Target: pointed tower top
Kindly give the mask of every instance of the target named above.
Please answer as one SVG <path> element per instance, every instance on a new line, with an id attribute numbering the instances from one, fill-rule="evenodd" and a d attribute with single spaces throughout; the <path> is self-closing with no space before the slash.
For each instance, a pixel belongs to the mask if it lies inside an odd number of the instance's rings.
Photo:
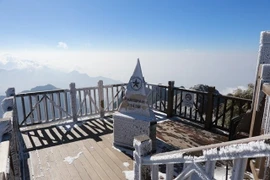
<path id="1" fill-rule="evenodd" d="M 140 63 L 140 61 L 141 60 L 137 59 L 137 63 L 132 76 L 131 76 L 130 80 L 128 84 L 127 90 L 127 94 L 131 93 L 131 94 L 135 93 L 136 94 L 140 94 L 145 96 L 146 95 L 145 88 L 145 84 Z"/>
<path id="2" fill-rule="evenodd" d="M 141 67 L 139 57 L 137 60 L 137 63 L 133 73 L 132 77 L 140 77 L 142 80 L 143 78 Z"/>

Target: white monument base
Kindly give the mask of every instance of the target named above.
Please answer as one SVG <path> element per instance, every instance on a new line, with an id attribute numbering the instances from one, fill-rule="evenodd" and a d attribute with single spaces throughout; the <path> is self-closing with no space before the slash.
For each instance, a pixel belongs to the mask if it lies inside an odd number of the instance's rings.
<path id="1" fill-rule="evenodd" d="M 115 112 L 113 116 L 114 122 L 114 145 L 117 145 L 126 147 L 134 149 L 133 148 L 133 141 L 135 136 L 142 135 L 144 134 L 149 136 L 151 138 L 154 152 L 156 149 L 156 122 L 155 117 L 147 117 L 138 115 L 130 114 L 124 114 L 119 112 Z"/>

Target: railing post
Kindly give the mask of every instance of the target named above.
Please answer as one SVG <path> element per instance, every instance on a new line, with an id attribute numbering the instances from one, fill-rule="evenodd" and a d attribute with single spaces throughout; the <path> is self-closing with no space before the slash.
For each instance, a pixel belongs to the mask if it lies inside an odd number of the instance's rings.
<path id="1" fill-rule="evenodd" d="M 104 108 L 104 96 L 103 85 L 103 81 L 101 80 L 99 81 L 98 82 L 98 90 L 99 104 L 99 109 L 100 117 L 103 118 L 104 118 L 104 113 L 105 115 Z"/>
<path id="2" fill-rule="evenodd" d="M 1 104 L 3 112 L 4 113 L 8 111 L 9 111 L 13 110 L 14 106 L 14 102 L 15 90 L 14 88 L 8 88 L 6 91 L 6 97 L 2 100 Z"/>
<path id="3" fill-rule="evenodd" d="M 234 162 L 232 172 L 231 180 L 239 180 L 244 178 L 244 174 L 246 166 L 247 160 L 248 159 L 235 159 Z"/>
<path id="4" fill-rule="evenodd" d="M 20 165 L 20 159 L 22 159 L 22 151 L 19 147 L 23 147 L 18 144 L 22 141 L 20 141 L 18 136 L 19 130 L 18 120 L 15 96 L 15 88 L 11 87 L 13 88 L 8 88 L 5 93 L 6 93 L 6 96 L 1 103 L 2 107 L 4 113 L 3 118 L 10 118 L 10 124 L 11 122 L 10 129 L 11 127 L 10 136 L 10 148 L 11 162 L 9 162 L 11 166 L 13 173 L 14 179 L 21 179 L 21 170 L 22 169 L 24 164 L 22 164 L 22 167 Z"/>
<path id="5" fill-rule="evenodd" d="M 1 104 L 3 112 L 3 117 L 0 117 L 0 143 L 1 143 L 3 135 L 13 130 L 11 121 L 12 121 L 10 112 L 14 109 L 14 98 L 15 92 L 14 88 L 8 88 L 6 92 L 6 97 L 2 100 Z M 2 119 L 2 118 L 6 118 L 7 119 Z"/>
<path id="6" fill-rule="evenodd" d="M 212 179 L 214 179 L 214 173 L 215 169 L 216 161 L 212 161 L 208 160 L 205 165 L 205 170 L 208 176 Z"/>
<path id="7" fill-rule="evenodd" d="M 206 114 L 205 125 L 205 129 L 207 130 L 211 130 L 212 126 L 212 121 L 213 105 L 213 99 L 214 101 L 213 95 L 215 91 L 215 87 L 208 86 L 210 87 L 208 87 L 207 102 L 207 109 Z"/>
<path id="8" fill-rule="evenodd" d="M 253 136 L 257 136 L 261 134 L 261 128 L 263 113 L 264 112 L 265 98 L 266 97 L 264 93 L 262 92 L 262 88 L 264 83 L 269 83 L 270 81 L 270 75 L 269 73 L 270 69 L 270 65 L 268 64 L 266 65 L 260 65 L 258 74 L 259 74 L 257 81 L 256 80 L 257 86 L 253 104 L 254 105 L 253 108 L 252 116 L 250 126 L 250 132 L 249 136 L 251 137 Z"/>
<path id="9" fill-rule="evenodd" d="M 70 83 L 70 90 L 71 102 L 71 106 L 73 118 L 73 121 L 76 122 L 77 120 L 77 111 L 76 96 L 76 90 L 75 83 Z"/>
<path id="10" fill-rule="evenodd" d="M 159 177 L 158 176 L 159 170 L 159 166 L 157 165 L 152 165 L 151 168 L 151 178 L 154 180 L 158 179 Z"/>
<path id="11" fill-rule="evenodd" d="M 250 137 L 259 135 L 260 133 L 261 127 L 261 123 L 263 111 L 263 103 L 261 103 L 263 98 L 264 98 L 264 94 L 261 91 L 262 84 L 266 82 L 269 82 L 270 78 L 269 72 L 270 66 L 269 67 L 270 61 L 270 55 L 269 57 L 270 49 L 270 32 L 268 31 L 262 31 L 260 35 L 260 40 L 259 53 L 257 63 L 256 78 L 253 95 L 252 104 L 252 110 L 253 110 L 250 128 L 250 133 L 249 135 Z"/>
<path id="12" fill-rule="evenodd" d="M 174 164 L 166 164 L 166 179 L 173 179 L 174 171 Z"/>
<path id="13" fill-rule="evenodd" d="M 168 97 L 167 112 L 167 117 L 169 118 L 173 116 L 173 107 L 174 91 L 174 81 L 169 81 L 168 84 Z"/>
<path id="14" fill-rule="evenodd" d="M 150 180 L 151 178 L 151 170 L 150 166 L 146 166 L 141 164 L 142 160 L 143 157 L 148 155 L 151 153 L 152 149 L 152 143 L 150 138 L 146 135 L 142 135 L 134 137 L 133 147 L 134 145 L 135 150 L 133 153 L 134 161 L 135 159 L 134 166 L 134 180 Z"/>
<path id="15" fill-rule="evenodd" d="M 262 122 L 261 129 L 261 133 L 264 134 L 270 134 L 270 117 L 269 119 L 270 111 L 270 84 L 268 83 L 264 83 L 262 89 L 264 93 L 266 96 L 264 106 Z M 260 158 L 262 159 L 257 158 L 256 161 L 256 168 L 260 168 L 258 178 L 270 179 L 270 157 L 266 157 L 268 158 Z"/>

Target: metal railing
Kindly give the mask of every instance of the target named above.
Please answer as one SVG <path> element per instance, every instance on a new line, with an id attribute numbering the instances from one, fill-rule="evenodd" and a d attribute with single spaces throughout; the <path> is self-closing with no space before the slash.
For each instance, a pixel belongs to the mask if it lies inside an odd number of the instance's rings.
<path id="1" fill-rule="evenodd" d="M 59 90 L 48 91 L 36 92 L 24 93 L 16 94 L 15 99 L 15 103 L 17 111 L 19 126 L 23 126 L 46 123 L 59 120 L 66 119 L 70 119 L 72 116 L 70 104 L 70 91 L 68 90 L 61 89 Z"/>
<path id="2" fill-rule="evenodd" d="M 99 108 L 98 91 L 98 87 L 90 87 L 88 88 L 77 88 L 76 91 L 76 100 L 77 112 L 77 116 L 78 118 L 93 115 L 97 115 L 99 112 Z"/>
<path id="3" fill-rule="evenodd" d="M 181 118 L 186 119 L 199 124 L 203 124 L 206 129 L 210 130 L 213 128 L 219 129 L 224 131 L 229 132 L 229 126 L 231 121 L 234 117 L 238 116 L 243 113 L 246 113 L 248 109 L 250 109 L 252 101 L 251 100 L 234 97 L 228 96 L 224 96 L 220 94 L 215 94 L 215 89 L 213 88 L 208 92 L 197 91 L 179 88 L 173 87 L 173 102 L 168 102 L 165 104 L 173 104 L 172 115 L 177 116 Z M 192 107 L 188 107 L 184 106 L 183 101 L 183 93 L 188 93 L 193 94 L 194 99 Z M 168 108 L 168 113 L 170 111 Z"/>
<path id="4" fill-rule="evenodd" d="M 178 88 L 174 88 L 174 100 L 173 105 L 174 109 L 173 110 L 173 115 L 175 115 L 185 119 L 199 123 L 204 123 L 206 118 L 205 116 L 207 108 L 207 94 L 206 92 L 202 92 L 191 90 L 184 89 Z M 182 104 L 183 100 L 182 102 L 183 94 L 185 92 L 186 92 L 194 94 L 194 98 L 193 107 L 187 107 Z"/>
<path id="5" fill-rule="evenodd" d="M 252 101 L 250 100 L 234 97 L 218 95 L 214 94 L 214 99 L 215 107 L 213 110 L 213 127 L 218 128 L 224 130 L 228 130 L 231 121 L 234 117 L 239 116 L 244 113 L 251 108 Z"/>
<path id="6" fill-rule="evenodd" d="M 160 85 L 148 84 L 146 85 L 147 97 L 148 103 L 151 108 L 156 110 L 162 112 L 166 113 L 168 108 L 168 86 Z"/>
<path id="7" fill-rule="evenodd" d="M 117 110 L 121 103 L 124 97 L 127 84 L 121 84 L 105 85 L 101 84 L 95 87 L 76 88 L 74 83 L 74 89 L 62 89 L 50 91 L 37 92 L 21 93 L 16 95 L 16 104 L 18 111 L 18 121 L 20 126 L 25 126 L 43 123 L 47 123 L 64 119 L 72 119 L 76 121 L 80 118 L 96 115 L 104 116 L 104 113 L 111 113 Z M 203 92 L 161 85 L 147 84 L 146 87 L 147 98 L 150 108 L 166 113 L 171 116 L 177 116 L 205 126 L 209 131 L 213 127 L 229 132 L 229 125 L 232 119 L 236 116 L 246 112 L 250 108 L 251 104 L 250 100 L 227 96 L 218 95 L 213 92 Z M 182 98 L 184 93 L 190 93 L 194 95 L 193 107 L 188 107 L 184 106 Z"/>
<path id="8" fill-rule="evenodd" d="M 17 111 L 18 121 L 20 127 L 55 122 L 62 120 L 72 119 L 76 121 L 88 116 L 97 115 L 104 116 L 104 113 L 109 113 L 113 112 L 117 110 L 124 96 L 126 88 L 126 84 L 116 84 L 103 86 L 103 84 L 93 87 L 79 88 L 75 88 L 75 84 L 73 82 L 73 86 L 69 89 L 61 89 L 49 91 L 35 92 L 21 93 L 15 95 L 15 104 Z"/>
<path id="9" fill-rule="evenodd" d="M 134 144 L 135 150 L 133 155 L 135 160 L 134 169 L 135 179 L 143 179 L 146 177 L 153 179 L 158 179 L 158 174 L 161 168 L 166 169 L 166 179 L 173 179 L 177 180 L 186 179 L 195 179 L 210 180 L 215 179 L 215 169 L 217 161 L 233 161 L 232 168 L 230 175 L 230 179 L 235 180 L 243 179 L 248 158 L 269 157 L 270 155 L 270 146 L 269 142 L 270 138 L 270 134 L 244 139 L 197 147 L 151 155 L 147 155 L 151 153 L 152 145 L 151 140 L 146 137 L 135 137 Z M 193 153 L 200 154 L 202 155 L 193 155 Z M 225 173 L 223 175 L 225 178 Z"/>
<path id="10" fill-rule="evenodd" d="M 124 84 L 120 84 L 106 85 L 103 87 L 104 91 L 104 108 L 105 112 L 113 112 L 117 110 L 124 97 L 126 88 L 127 88 L 127 84 L 123 83 Z"/>

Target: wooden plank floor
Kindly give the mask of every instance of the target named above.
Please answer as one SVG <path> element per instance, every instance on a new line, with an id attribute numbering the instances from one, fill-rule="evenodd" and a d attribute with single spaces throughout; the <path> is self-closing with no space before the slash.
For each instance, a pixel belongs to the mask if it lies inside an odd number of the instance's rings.
<path id="1" fill-rule="evenodd" d="M 65 180 L 74 179 L 90 179 L 97 180 L 101 179 L 108 180 L 126 179 L 124 172 L 129 172 L 133 170 L 132 151 L 121 148 L 122 152 L 112 147 L 113 137 L 113 126 L 112 119 L 107 117 L 105 121 L 95 119 L 76 123 L 78 124 L 70 123 L 45 127 L 41 126 L 30 129 L 22 130 L 22 134 L 25 144 L 25 155 L 28 166 L 25 169 L 28 175 L 27 179 L 61 179 Z M 173 150 L 199 146 L 227 141 L 227 138 L 184 123 L 178 120 L 168 120 L 165 115 L 160 115 L 158 119 L 162 122 L 157 124 L 157 137 L 159 138 L 157 142 L 157 152 L 165 152 Z"/>
<path id="2" fill-rule="evenodd" d="M 133 160 L 129 155 L 119 151 L 112 147 L 112 138 L 113 127 L 111 121 L 103 121 L 96 119 L 74 124 L 67 124 L 54 126 L 22 131 L 22 136 L 24 140 L 26 148 L 25 149 L 25 155 L 30 155 L 27 159 L 28 169 L 27 168 L 28 179 L 36 179 L 40 180 L 47 179 L 61 179 L 65 180 L 72 179 L 89 179 L 97 180 L 101 179 L 108 180 L 126 179 L 125 176 L 124 171 L 131 171 L 133 168 Z"/>
<path id="3" fill-rule="evenodd" d="M 178 149 L 184 149 L 194 147 L 202 146 L 212 144 L 220 143 L 228 141 L 228 137 L 222 135 L 207 131 L 199 127 L 197 127 L 191 124 L 184 123 L 178 119 L 174 118 L 171 120 L 163 121 L 162 123 L 158 123 L 157 128 L 157 137 L 168 144 L 173 146 Z"/>

